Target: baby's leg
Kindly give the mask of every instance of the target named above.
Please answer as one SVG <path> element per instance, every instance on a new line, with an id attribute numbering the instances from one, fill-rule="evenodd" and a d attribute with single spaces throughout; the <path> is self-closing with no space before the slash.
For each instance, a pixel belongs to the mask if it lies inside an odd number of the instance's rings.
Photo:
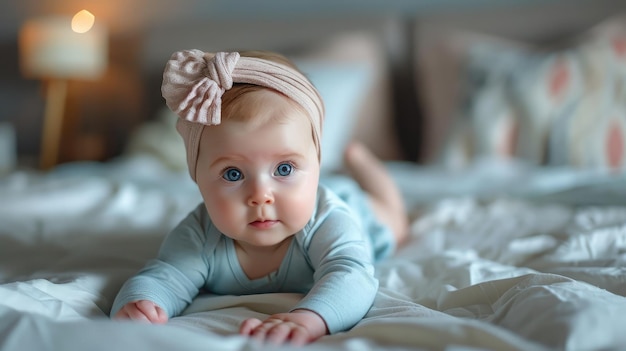
<path id="1" fill-rule="evenodd" d="M 381 222 L 389 226 L 392 230 L 398 245 L 402 244 L 405 240 L 408 234 L 408 216 L 404 204 L 402 196 L 397 186 L 385 167 L 375 155 L 361 143 L 353 142 L 346 149 L 344 155 L 345 164 L 349 173 L 367 194 L 370 200 L 373 209 L 376 215 Z"/>

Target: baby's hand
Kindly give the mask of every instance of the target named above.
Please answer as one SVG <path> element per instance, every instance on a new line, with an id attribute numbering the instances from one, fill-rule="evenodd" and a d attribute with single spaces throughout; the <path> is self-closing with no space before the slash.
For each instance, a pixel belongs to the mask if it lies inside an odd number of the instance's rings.
<path id="1" fill-rule="evenodd" d="M 251 318 L 244 321 L 240 328 L 240 334 L 251 336 L 256 339 L 276 344 L 280 344 L 288 342 L 294 345 L 303 345 L 311 342 L 328 333 L 326 325 L 323 319 L 317 314 L 308 310 L 294 310 L 293 312 L 276 314 L 269 317 L 264 321 L 255 318 Z"/>
<path id="2" fill-rule="evenodd" d="M 151 301 L 145 300 L 138 300 L 127 304 L 115 314 L 114 319 L 128 319 L 140 321 L 146 321 L 150 323 L 161 324 L 168 322 L 168 317 L 164 310 Z"/>

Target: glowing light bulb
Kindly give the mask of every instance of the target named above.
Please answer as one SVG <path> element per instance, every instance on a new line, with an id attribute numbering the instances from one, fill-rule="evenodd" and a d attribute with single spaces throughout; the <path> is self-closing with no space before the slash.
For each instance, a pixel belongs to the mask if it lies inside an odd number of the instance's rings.
<path id="1" fill-rule="evenodd" d="M 95 20 L 95 16 L 87 10 L 82 10 L 77 13 L 73 16 L 71 23 L 71 27 L 74 32 L 79 33 L 84 33 L 88 31 L 93 27 Z"/>

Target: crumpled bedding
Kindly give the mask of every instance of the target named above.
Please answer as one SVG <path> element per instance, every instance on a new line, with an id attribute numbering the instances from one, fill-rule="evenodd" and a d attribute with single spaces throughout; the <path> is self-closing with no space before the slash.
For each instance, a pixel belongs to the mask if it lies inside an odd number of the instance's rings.
<path id="1" fill-rule="evenodd" d="M 411 227 L 411 239 L 397 254 L 376 266 L 380 287 L 375 303 L 362 321 L 350 331 L 325 337 L 303 349 L 319 350 L 620 350 L 626 345 L 626 262 L 626 204 L 586 205 L 505 194 L 487 197 L 483 191 L 435 197 L 430 187 L 428 201 L 407 197 L 407 203 L 419 203 Z M 201 200 L 187 175 L 171 173 L 149 158 L 104 165 L 86 164 L 69 166 L 47 174 L 17 172 L 0 179 L 0 350 L 267 350 L 277 347 L 260 344 L 236 334 L 239 323 L 250 316 L 261 317 L 287 309 L 299 299 L 298 294 L 272 294 L 241 296 L 199 296 L 180 317 L 173 318 L 166 326 L 108 320 L 107 315 L 120 284 L 155 254 L 165 233 Z M 411 190 L 405 168 L 402 185 L 406 197 L 420 196 L 420 184 Z M 428 180 L 417 168 L 414 179 Z"/>

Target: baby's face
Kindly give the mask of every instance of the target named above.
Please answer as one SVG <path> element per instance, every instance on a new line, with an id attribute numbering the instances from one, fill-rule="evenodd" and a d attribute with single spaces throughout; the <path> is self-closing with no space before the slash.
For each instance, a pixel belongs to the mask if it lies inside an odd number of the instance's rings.
<path id="1" fill-rule="evenodd" d="M 221 232 L 235 240 L 258 247 L 269 247 L 280 243 L 302 229 L 311 217 L 315 205 L 320 169 L 316 148 L 312 138 L 312 129 L 306 116 L 288 102 L 287 98 L 273 92 L 264 91 L 251 94 L 263 94 L 263 105 L 244 110 L 254 115 L 249 123 L 231 119 L 223 120 L 221 124 L 204 128 L 201 140 L 197 168 L 196 179 L 212 222 Z"/>

